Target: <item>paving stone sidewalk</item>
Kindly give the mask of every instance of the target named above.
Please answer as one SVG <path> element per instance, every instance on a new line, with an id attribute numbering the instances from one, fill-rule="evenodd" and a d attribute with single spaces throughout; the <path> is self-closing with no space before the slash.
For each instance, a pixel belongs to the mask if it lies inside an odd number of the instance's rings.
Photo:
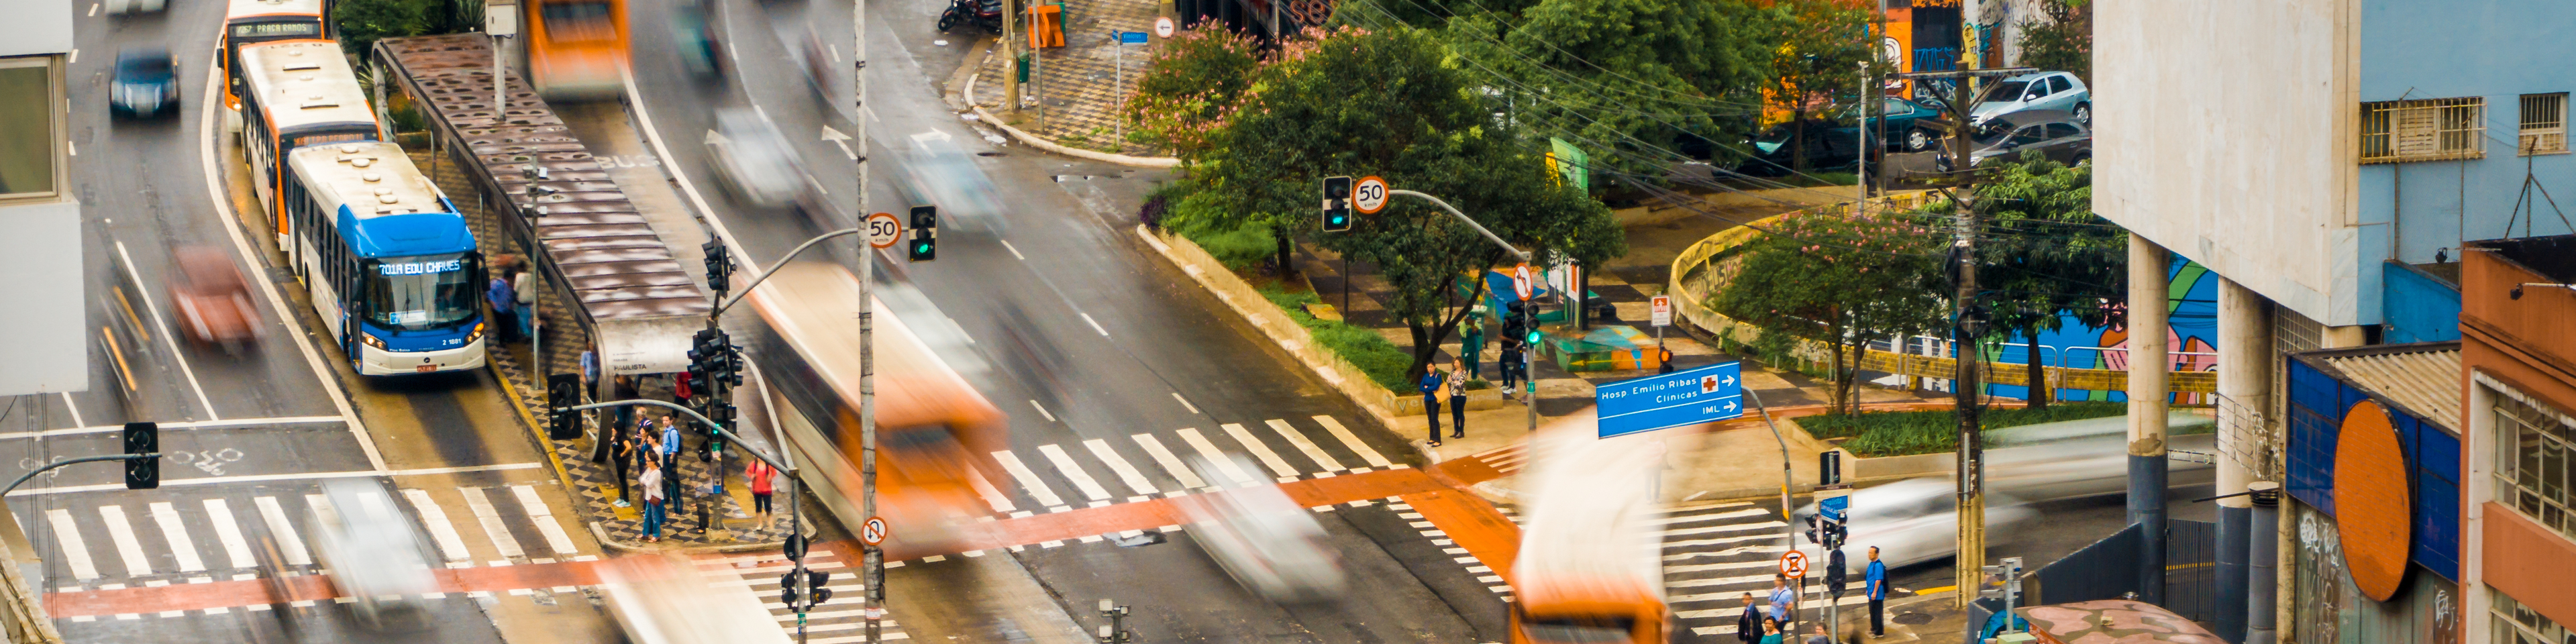
<path id="1" fill-rule="evenodd" d="M 991 55 L 981 57 L 971 102 L 993 108 L 994 114 L 1029 132 L 1066 146 L 1141 156 L 1160 156 L 1164 152 L 1141 145 L 1116 141 L 1119 96 L 1132 93 L 1148 58 L 1160 46 L 1156 37 L 1143 45 L 1126 45 L 1122 53 L 1112 37 L 1113 32 L 1149 32 L 1157 15 L 1157 3 L 1145 0 L 1064 0 L 1065 47 L 1043 48 L 1032 85 L 1037 91 L 1023 94 L 1023 109 L 1016 114 L 1006 111 L 1006 77 L 1012 73 L 1012 62 L 997 46 Z M 1024 33 L 1018 49 L 1026 52 Z M 1118 71 L 1123 56 L 1123 79 Z"/>

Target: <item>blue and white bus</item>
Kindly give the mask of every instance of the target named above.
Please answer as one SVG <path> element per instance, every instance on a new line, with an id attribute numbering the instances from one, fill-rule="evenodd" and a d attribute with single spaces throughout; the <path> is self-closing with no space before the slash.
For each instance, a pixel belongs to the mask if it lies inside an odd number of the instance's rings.
<path id="1" fill-rule="evenodd" d="M 328 331 L 360 375 L 396 375 L 480 368 L 485 359 L 481 256 L 466 220 L 394 143 L 369 141 L 316 145 L 293 150 L 285 155 L 294 179 L 283 186 L 295 246 L 292 261 Z"/>

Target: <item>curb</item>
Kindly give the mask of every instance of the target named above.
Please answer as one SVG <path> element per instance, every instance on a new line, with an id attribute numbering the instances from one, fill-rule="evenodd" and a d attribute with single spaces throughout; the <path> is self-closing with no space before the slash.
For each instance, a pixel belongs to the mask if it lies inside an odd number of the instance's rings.
<path id="1" fill-rule="evenodd" d="M 1178 167 L 1181 162 L 1175 157 L 1140 157 L 1067 147 L 1034 135 L 1003 122 L 984 109 L 982 105 L 972 104 L 973 91 L 980 78 L 980 72 L 968 77 L 963 88 L 959 93 L 962 101 L 967 102 L 974 116 L 981 122 L 1001 129 L 1026 145 L 1055 154 L 1136 167 L 1161 169 Z M 992 51 L 988 49 L 984 57 L 989 58 Z M 980 59 L 975 66 L 981 68 Z"/>
<path id="2" fill-rule="evenodd" d="M 1174 254 L 1172 247 L 1139 223 L 1134 229 L 1134 233 L 1174 267 L 1187 275 L 1207 293 L 1223 302 L 1244 322 L 1260 329 L 1263 336 L 1288 353 L 1312 375 L 1326 382 L 1327 387 L 1341 394 L 1359 409 L 1369 414 L 1382 429 L 1393 427 L 1398 423 L 1392 413 L 1373 405 L 1328 375 L 1326 366 L 1311 363 L 1302 353 L 1288 346 L 1290 340 L 1273 334 L 1287 331 L 1273 331 L 1269 325 L 1253 324 L 1253 315 L 1243 307 L 1256 305 L 1236 301 L 1216 289 L 1210 282 L 1214 277 L 1204 274 L 1205 270 L 1196 270 Z M 1374 386 L 1374 383 L 1363 381 L 1359 386 Z M 1265 299 L 1257 306 L 1271 306 Z"/>
<path id="3" fill-rule="evenodd" d="M 577 497 L 581 489 L 572 479 L 552 444 L 552 440 L 543 434 L 524 401 L 519 395 L 514 384 L 495 362 L 487 359 L 486 367 L 500 383 L 503 391 L 522 420 L 536 446 L 546 457 L 548 462 L 557 475 L 567 494 Z M 582 509 L 588 515 L 587 508 Z"/>
<path id="4" fill-rule="evenodd" d="M 591 521 L 586 524 L 596 540 L 605 548 L 632 553 L 656 553 L 709 554 L 746 552 L 784 548 L 784 541 L 702 546 L 669 547 L 654 545 L 640 545 L 617 540 L 606 533 L 601 523 L 597 521 Z"/>

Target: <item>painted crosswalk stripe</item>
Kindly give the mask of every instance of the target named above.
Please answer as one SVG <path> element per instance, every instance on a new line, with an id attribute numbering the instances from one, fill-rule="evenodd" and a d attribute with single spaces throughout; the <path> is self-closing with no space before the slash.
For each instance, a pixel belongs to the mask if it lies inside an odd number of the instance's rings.
<path id="1" fill-rule="evenodd" d="M 67 509 L 56 508 L 47 510 L 47 514 L 67 563 L 76 579 L 87 580 L 101 577 Z"/>
<path id="2" fill-rule="evenodd" d="M 1008 450 L 1000 450 L 992 453 L 996 460 L 1043 506 L 1052 507 L 1064 505 L 1062 499 L 1053 492 L 1015 455 Z"/>
<path id="3" fill-rule="evenodd" d="M 1237 466 L 1233 460 L 1220 451 L 1194 428 L 1184 428 L 1175 432 L 1201 456 L 1209 460 L 1219 473 L 1228 478 L 1227 484 L 1243 485 L 1254 483 L 1257 479 Z"/>
<path id="4" fill-rule="evenodd" d="M 231 567 L 237 569 L 257 567 L 257 562 L 225 499 L 211 498 L 203 501 L 211 523 L 227 553 Z"/>
<path id="5" fill-rule="evenodd" d="M 122 506 L 107 505 L 97 508 L 125 567 L 127 577 L 138 577 L 152 574 L 148 559 L 133 531 Z"/>
<path id="6" fill-rule="evenodd" d="M 424 489 L 403 489 L 403 494 L 412 504 L 430 531 L 444 558 L 449 561 L 465 561 L 471 556 L 461 537 L 443 511 Z M 361 499 L 372 499 L 372 496 L 362 496 Z"/>
<path id="7" fill-rule="evenodd" d="M 1086 472 L 1060 446 L 1053 444 L 1039 445 L 1039 451 L 1090 500 L 1103 500 L 1109 498 L 1106 490 Z"/>
<path id="8" fill-rule="evenodd" d="M 468 487 L 459 489 L 470 511 L 481 525 L 500 556 L 509 559 L 525 558 L 525 552 L 489 500 L 483 488 Z M 421 498 L 426 498 L 426 493 L 422 491 Z"/>
<path id="9" fill-rule="evenodd" d="M 1277 454 L 1240 424 L 1234 423 L 1226 423 L 1221 426 L 1227 433 L 1241 443 L 1278 476 L 1281 482 L 1292 480 L 1298 475 L 1297 470 L 1291 467 Z"/>
<path id="10" fill-rule="evenodd" d="M 179 572 L 193 572 L 206 570 L 193 541 L 188 535 L 180 517 L 171 502 L 151 502 L 149 509 L 165 538 L 177 564 Z"/>
<path id="11" fill-rule="evenodd" d="M 1131 464 L 1112 449 L 1105 440 L 1099 439 L 1084 440 L 1084 445 L 1096 456 L 1109 466 L 1131 490 L 1140 495 L 1154 495 L 1159 491 Z"/>
<path id="12" fill-rule="evenodd" d="M 1016 511 L 1016 506 L 1007 495 L 1002 493 L 991 484 L 980 469 L 969 468 L 966 478 L 974 490 L 998 513 L 1008 513 Z"/>
<path id="13" fill-rule="evenodd" d="M 1317 415 L 1312 418 L 1336 438 L 1371 466 L 1381 468 L 1391 467 L 1392 463 L 1378 452 L 1364 443 L 1354 434 L 1331 416 Z"/>
<path id="14" fill-rule="evenodd" d="M 1192 489 L 1204 489 L 1210 486 L 1187 467 L 1152 434 L 1139 433 L 1131 436 L 1159 465 L 1185 488 Z"/>
<path id="15" fill-rule="evenodd" d="M 253 499 L 269 530 L 269 534 L 278 547 L 287 564 L 294 565 L 310 565 L 312 561 L 293 523 L 286 516 L 277 500 L 270 496 L 260 496 Z"/>
<path id="16" fill-rule="evenodd" d="M 1346 469 L 1317 445 L 1292 427 L 1284 419 L 1270 419 L 1265 422 L 1277 433 L 1323 468 L 1323 472 L 1336 472 Z"/>
<path id="17" fill-rule="evenodd" d="M 532 486 L 526 485 L 512 485 L 511 489 L 529 519 L 533 521 L 540 533 L 547 541 L 550 550 L 561 555 L 571 555 L 579 553 L 577 546 L 568 535 Z"/>

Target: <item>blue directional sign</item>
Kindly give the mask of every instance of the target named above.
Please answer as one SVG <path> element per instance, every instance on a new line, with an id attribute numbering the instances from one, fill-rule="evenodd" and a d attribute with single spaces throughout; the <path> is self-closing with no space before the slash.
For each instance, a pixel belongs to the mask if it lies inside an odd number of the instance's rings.
<path id="1" fill-rule="evenodd" d="M 1596 388 L 1598 435 L 1602 438 L 1737 418 L 1743 415 L 1740 362 L 1728 362 L 1603 385 Z"/>
<path id="2" fill-rule="evenodd" d="M 1119 40 L 1120 44 L 1148 44 L 1148 32 L 1125 32 L 1115 32 Z"/>
<path id="3" fill-rule="evenodd" d="M 1850 499 L 1849 495 L 1826 497 L 1818 501 L 1820 515 L 1828 520 L 1839 523 L 1847 522 Z"/>

